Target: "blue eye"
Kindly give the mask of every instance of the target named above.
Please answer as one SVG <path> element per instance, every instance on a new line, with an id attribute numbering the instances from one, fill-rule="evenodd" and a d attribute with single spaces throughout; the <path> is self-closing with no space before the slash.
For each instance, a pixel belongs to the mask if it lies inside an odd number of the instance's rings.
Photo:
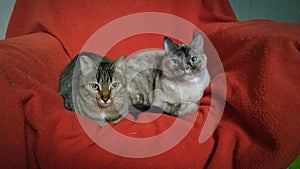
<path id="1" fill-rule="evenodd" d="M 194 63 L 198 61 L 198 58 L 195 56 L 194 56 L 190 58 L 190 62 Z"/>

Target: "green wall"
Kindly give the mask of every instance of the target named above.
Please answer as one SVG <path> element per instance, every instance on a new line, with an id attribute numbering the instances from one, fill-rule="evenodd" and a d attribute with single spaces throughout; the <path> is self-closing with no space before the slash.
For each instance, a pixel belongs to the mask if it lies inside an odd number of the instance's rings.
<path id="1" fill-rule="evenodd" d="M 259 19 L 266 19 L 278 21 L 283 22 L 293 22 L 300 23 L 300 0 L 229 0 L 235 13 L 239 20 L 244 21 L 242 20 Z"/>

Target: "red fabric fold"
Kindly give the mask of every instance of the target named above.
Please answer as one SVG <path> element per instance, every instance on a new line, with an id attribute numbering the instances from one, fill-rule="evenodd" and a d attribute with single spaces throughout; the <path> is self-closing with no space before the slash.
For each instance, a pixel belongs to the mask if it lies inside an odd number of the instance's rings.
<path id="1" fill-rule="evenodd" d="M 286 168 L 300 152 L 299 136 L 300 126 L 300 97 L 300 80 L 299 73 L 300 53 L 299 24 L 289 24 L 267 21 L 258 21 L 238 22 L 235 17 L 228 1 L 209 0 L 189 1 L 174 0 L 166 2 L 162 1 L 76 1 L 66 0 L 57 2 L 44 0 L 34 0 L 29 2 L 24 0 L 18 0 L 8 29 L 7 40 L 0 41 L 0 87 L 1 91 L 0 104 L 0 131 L 1 135 L 0 168 L 159 168 Z M 218 99 L 211 99 L 211 88 L 207 89 L 200 105 L 196 120 L 191 130 L 180 143 L 168 151 L 152 157 L 142 158 L 131 158 L 119 156 L 109 152 L 95 144 L 82 128 L 75 113 L 64 109 L 62 97 L 58 95 L 60 74 L 72 57 L 82 49 L 84 43 L 93 33 L 106 24 L 120 17 L 139 12 L 160 12 L 172 14 L 181 17 L 199 27 L 211 41 L 218 52 L 224 67 L 227 85 L 226 98 L 222 95 L 218 95 Z M 112 127 L 118 131 L 127 135 L 134 133 L 136 138 L 160 134 L 174 122 L 174 117 L 164 115 L 152 122 L 141 124 L 125 119 Z M 219 103 L 221 99 L 226 99 L 225 110 L 221 121 L 213 135 L 205 143 L 199 144 L 199 136 L 210 109 L 214 113 L 220 113 L 222 109 Z M 157 41 L 145 38 L 145 42 L 139 42 L 129 41 L 138 49 L 148 46 L 157 46 Z M 126 43 L 120 43 L 115 50 L 121 49 L 125 52 L 131 52 L 134 48 L 126 47 Z M 212 68 L 210 73 L 213 79 L 218 81 L 221 73 Z M 147 119 L 152 114 L 141 114 L 140 119 Z M 116 58 L 115 54 L 120 51 L 111 51 L 111 57 Z M 156 147 L 147 147 L 151 150 Z"/>
<path id="2" fill-rule="evenodd" d="M 116 0 L 108 1 L 104 1 L 92 0 L 88 2 L 80 1 L 65 0 L 62 2 L 33 0 L 29 2 L 24 0 L 18 0 L 15 6 L 7 33 L 7 37 L 13 37 L 39 31 L 48 32 L 59 39 L 69 53 L 71 57 L 75 56 L 82 48 L 84 44 L 93 33 L 108 23 L 121 17 L 135 13 L 148 12 L 158 12 L 172 14 L 185 19 L 194 24 L 198 24 L 207 20 L 217 22 L 232 21 L 236 21 L 235 17 L 228 1 L 224 1 L 220 4 L 218 0 L 208 1 L 193 0 L 187 1 L 173 0 L 168 2 L 164 2 L 160 0 L 148 1 L 141 1 L 137 0 L 128 2 Z"/>

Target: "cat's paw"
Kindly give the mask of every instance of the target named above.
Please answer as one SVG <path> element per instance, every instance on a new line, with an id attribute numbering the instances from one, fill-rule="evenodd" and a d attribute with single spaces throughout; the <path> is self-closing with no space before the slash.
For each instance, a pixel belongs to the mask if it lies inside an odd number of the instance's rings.
<path id="1" fill-rule="evenodd" d="M 177 117 L 180 116 L 180 106 L 181 108 L 180 104 L 177 104 L 165 103 L 164 110 L 163 108 L 164 112 L 162 113 L 169 115 Z"/>
<path id="2" fill-rule="evenodd" d="M 178 116 L 183 116 L 189 114 L 194 113 L 198 111 L 198 104 L 194 103 L 190 103 L 186 104 L 187 103 L 183 104 L 182 103 L 180 110 L 179 109 L 180 113 Z"/>
<path id="3" fill-rule="evenodd" d="M 144 104 L 144 97 L 142 93 L 137 93 L 139 94 L 131 94 L 130 97 L 131 104 L 134 105 Z"/>
<path id="4" fill-rule="evenodd" d="M 181 105 L 179 104 L 175 106 L 173 112 L 174 110 L 173 114 L 175 115 L 172 115 L 177 117 L 181 115 L 180 113 L 181 107 Z"/>
<path id="5" fill-rule="evenodd" d="M 141 113 L 139 112 L 142 112 L 148 110 L 150 106 L 145 104 L 144 97 L 142 93 L 138 93 L 138 94 L 131 95 L 130 99 L 131 101 L 131 106 L 130 104 L 131 110 L 132 111 Z"/>
<path id="6" fill-rule="evenodd" d="M 144 96 L 141 94 L 137 94 L 135 97 L 135 103 L 133 104 L 143 104 L 144 102 Z"/>

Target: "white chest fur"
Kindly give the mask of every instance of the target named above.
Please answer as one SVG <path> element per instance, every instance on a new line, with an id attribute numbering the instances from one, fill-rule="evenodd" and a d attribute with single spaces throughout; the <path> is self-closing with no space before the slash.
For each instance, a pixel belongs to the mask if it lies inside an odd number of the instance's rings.
<path id="1" fill-rule="evenodd" d="M 194 103 L 201 99 L 203 95 L 203 92 L 210 82 L 210 78 L 208 73 L 207 70 L 205 72 L 199 75 L 196 75 L 185 82 L 178 81 L 175 79 L 163 79 L 161 82 L 161 88 L 169 98 L 168 99 L 169 101 L 172 100 L 177 103 L 192 102 Z"/>

